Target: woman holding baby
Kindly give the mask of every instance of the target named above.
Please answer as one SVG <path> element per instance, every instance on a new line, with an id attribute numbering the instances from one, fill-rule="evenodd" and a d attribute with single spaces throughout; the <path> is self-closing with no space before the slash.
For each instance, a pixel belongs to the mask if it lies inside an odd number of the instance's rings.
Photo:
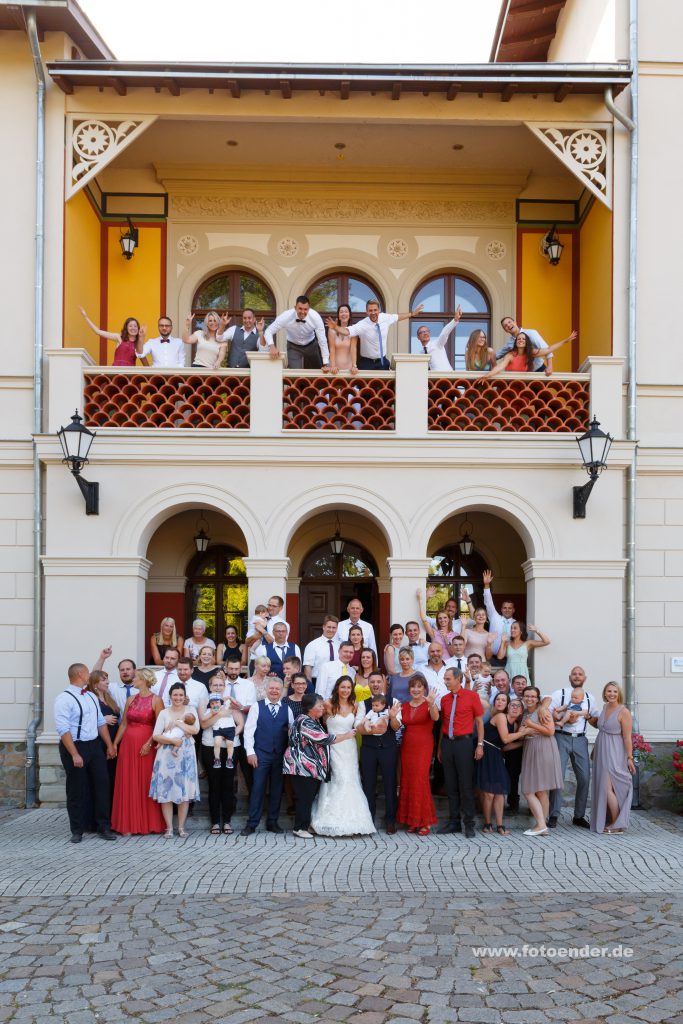
<path id="1" fill-rule="evenodd" d="M 172 685 L 170 691 L 170 706 L 161 710 L 156 721 L 152 738 L 158 747 L 153 769 L 149 792 L 150 797 L 160 804 L 166 826 L 165 835 L 168 839 L 173 836 L 173 804 L 177 805 L 179 837 L 186 838 L 188 834 L 184 829 L 190 801 L 198 801 L 200 796 L 194 738 L 199 729 L 197 715 L 191 707 L 185 704 L 186 693 L 185 686 L 179 682 Z"/>
<path id="2" fill-rule="evenodd" d="M 158 804 L 149 796 L 150 784 L 154 763 L 152 735 L 155 721 L 163 708 L 163 701 L 151 692 L 151 688 L 156 681 L 156 675 L 149 669 L 138 669 L 132 684 L 138 692 L 127 700 L 121 721 L 113 741 L 117 754 L 117 768 L 111 817 L 112 829 L 124 835 L 160 833 L 164 831 L 164 820 Z"/>

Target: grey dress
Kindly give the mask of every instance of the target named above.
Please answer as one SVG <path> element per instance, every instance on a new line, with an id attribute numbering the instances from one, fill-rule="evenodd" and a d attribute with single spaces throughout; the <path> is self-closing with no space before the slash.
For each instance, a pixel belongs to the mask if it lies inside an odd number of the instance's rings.
<path id="1" fill-rule="evenodd" d="M 524 740 L 520 784 L 521 791 L 525 794 L 559 789 L 563 789 L 564 781 L 562 776 L 559 752 L 554 735 L 546 736 L 538 734 L 528 735 Z M 529 715 L 525 715 L 522 724 L 529 720 L 538 723 L 538 714 L 536 710 Z"/>
<path id="2" fill-rule="evenodd" d="M 619 809 L 617 818 L 607 827 L 617 829 L 626 829 L 629 824 L 633 787 L 633 780 L 627 766 L 627 755 L 623 740 L 620 721 L 621 709 L 614 711 L 606 718 L 607 705 L 602 710 L 597 723 L 598 733 L 595 743 L 593 757 L 592 790 L 592 805 L 590 821 L 591 831 L 602 833 L 606 827 L 607 807 L 607 787 L 610 779 L 616 796 Z"/>

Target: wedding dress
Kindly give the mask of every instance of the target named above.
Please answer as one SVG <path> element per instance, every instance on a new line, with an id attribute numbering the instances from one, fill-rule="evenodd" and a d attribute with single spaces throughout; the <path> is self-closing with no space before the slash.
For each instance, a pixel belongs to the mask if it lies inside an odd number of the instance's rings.
<path id="1" fill-rule="evenodd" d="M 323 836 L 343 836 L 372 834 L 376 831 L 361 784 L 358 763 L 358 749 L 355 741 L 347 740 L 331 746 L 332 777 L 330 783 L 322 783 L 312 809 L 311 827 L 314 832 Z M 326 723 L 329 732 L 335 735 L 350 731 L 354 725 L 354 714 L 335 715 L 328 718 Z"/>

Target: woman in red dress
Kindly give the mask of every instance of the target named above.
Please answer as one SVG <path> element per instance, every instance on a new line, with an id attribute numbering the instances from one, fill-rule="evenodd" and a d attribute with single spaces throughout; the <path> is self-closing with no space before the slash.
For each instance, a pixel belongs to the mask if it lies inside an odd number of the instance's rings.
<path id="1" fill-rule="evenodd" d="M 124 835 L 137 834 L 163 833 L 166 828 L 159 804 L 148 796 L 154 761 L 152 737 L 154 724 L 163 707 L 163 701 L 150 691 L 157 678 L 150 669 L 140 669 L 135 674 L 133 684 L 139 692 L 127 701 L 122 720 L 114 741 L 118 752 L 116 778 L 111 819 L 112 829 Z"/>
<path id="2" fill-rule="evenodd" d="M 438 823 L 430 787 L 429 774 L 434 745 L 433 724 L 439 717 L 439 711 L 436 705 L 436 690 L 429 691 L 426 678 L 420 673 L 415 673 L 409 681 L 409 700 L 400 706 L 401 722 L 398 718 L 398 705 L 390 712 L 391 726 L 397 731 L 402 723 L 404 730 L 400 748 L 401 776 L 397 822 L 408 825 L 408 831 L 424 836 L 429 834 L 430 826 Z"/>

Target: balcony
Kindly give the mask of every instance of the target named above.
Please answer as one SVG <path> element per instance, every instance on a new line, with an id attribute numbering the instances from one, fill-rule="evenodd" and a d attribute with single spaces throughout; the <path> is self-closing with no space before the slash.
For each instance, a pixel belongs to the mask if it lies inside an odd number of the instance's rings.
<path id="1" fill-rule="evenodd" d="M 621 422 L 622 360 L 602 357 L 587 360 L 580 373 L 558 375 L 526 374 L 501 375 L 492 379 L 472 373 L 429 374 L 427 357 L 419 355 L 395 354 L 391 372 L 331 377 L 316 371 L 287 371 L 282 362 L 263 355 L 251 355 L 249 370 L 199 371 L 195 369 L 164 371 L 148 368 L 94 367 L 87 353 L 77 349 L 62 349 L 49 352 L 50 430 L 56 430 L 77 408 L 84 409 L 85 423 L 96 429 L 186 431 L 201 429 L 270 437 L 318 432 L 373 433 L 386 437 L 440 437 L 461 434 L 575 434 L 585 430 L 593 412 L 614 431 Z"/>

